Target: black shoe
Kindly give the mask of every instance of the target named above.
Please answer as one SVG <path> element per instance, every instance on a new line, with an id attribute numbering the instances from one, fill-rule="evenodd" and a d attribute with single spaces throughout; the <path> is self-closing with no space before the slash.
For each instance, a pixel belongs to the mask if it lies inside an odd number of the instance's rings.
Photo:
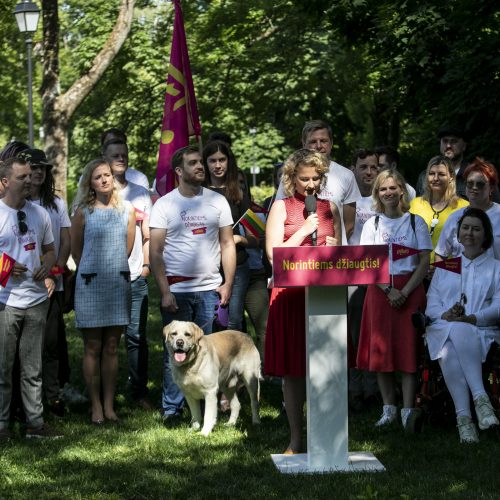
<path id="1" fill-rule="evenodd" d="M 49 412 L 55 416 L 60 418 L 64 417 L 65 413 L 65 406 L 64 402 L 60 399 L 55 399 L 57 400 L 52 400 L 47 403 L 46 407 Z"/>
<path id="2" fill-rule="evenodd" d="M 178 427 L 182 422 L 182 414 L 175 413 L 173 414 L 167 413 L 163 413 L 162 418 L 163 423 L 166 427 L 171 428 Z"/>

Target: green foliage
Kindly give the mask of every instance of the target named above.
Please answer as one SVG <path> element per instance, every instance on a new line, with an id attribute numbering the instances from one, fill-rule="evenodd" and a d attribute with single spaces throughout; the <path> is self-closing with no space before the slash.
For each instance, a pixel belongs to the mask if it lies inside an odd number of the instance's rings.
<path id="1" fill-rule="evenodd" d="M 248 172 L 253 164 L 262 168 L 257 181 L 269 182 L 273 164 L 300 146 L 300 131 L 306 119 L 324 118 L 334 126 L 334 158 L 345 164 L 355 148 L 387 143 L 400 147 L 405 174 L 412 180 L 437 150 L 436 130 L 447 121 L 467 127 L 471 137 L 467 151 L 470 157 L 480 154 L 498 163 L 500 156 L 495 142 L 500 119 L 496 98 L 500 91 L 500 5 L 490 0 L 471 0 L 400 2 L 393 0 L 279 0 L 272 2 L 265 0 L 184 0 L 182 4 L 195 86 L 205 141 L 210 131 L 223 130 L 231 135 L 240 167 Z M 70 132 L 69 181 L 74 185 L 85 162 L 99 154 L 99 138 L 101 131 L 113 125 L 125 129 L 130 140 L 131 164 L 154 176 L 162 115 L 173 19 L 173 3 L 156 0 L 138 1 L 131 35 L 107 72 L 73 117 Z M 60 2 L 61 36 L 61 92 L 67 89 L 89 66 L 115 23 L 119 0 L 64 1 Z M 3 70 L 0 79 L 0 139 L 26 139 L 25 47 L 11 14 L 17 0 L 5 0 L 0 3 L 0 59 Z M 41 62 L 35 49 L 35 93 L 40 85 Z M 35 124 L 40 126 L 40 102 L 35 94 Z M 41 29 L 34 40 L 41 41 Z"/>

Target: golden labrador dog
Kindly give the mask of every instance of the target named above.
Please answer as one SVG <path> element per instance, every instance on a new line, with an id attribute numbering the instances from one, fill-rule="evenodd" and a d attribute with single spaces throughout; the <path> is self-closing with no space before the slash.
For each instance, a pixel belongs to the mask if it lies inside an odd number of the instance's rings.
<path id="1" fill-rule="evenodd" d="M 192 414 L 192 429 L 200 430 L 202 417 L 199 400 L 205 399 L 205 411 L 201 433 L 206 436 L 211 432 L 217 420 L 217 399 L 219 391 L 224 392 L 230 403 L 231 414 L 227 425 L 235 425 L 241 407 L 237 395 L 238 384 L 243 382 L 251 398 L 252 420 L 253 424 L 259 424 L 260 356 L 250 336 L 240 332 L 229 330 L 207 335 L 193 322 L 173 321 L 163 329 L 164 340 L 170 356 L 170 363 L 173 379 L 183 392 Z"/>

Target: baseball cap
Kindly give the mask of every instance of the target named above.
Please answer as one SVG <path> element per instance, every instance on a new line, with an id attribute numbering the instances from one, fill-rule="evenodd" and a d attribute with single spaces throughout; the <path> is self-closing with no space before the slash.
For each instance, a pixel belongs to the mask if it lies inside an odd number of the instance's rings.
<path id="1" fill-rule="evenodd" d="M 30 165 L 41 165 L 50 169 L 54 166 L 49 163 L 45 154 L 43 150 L 37 149 L 28 149 L 18 154 L 19 158 L 26 160 Z"/>

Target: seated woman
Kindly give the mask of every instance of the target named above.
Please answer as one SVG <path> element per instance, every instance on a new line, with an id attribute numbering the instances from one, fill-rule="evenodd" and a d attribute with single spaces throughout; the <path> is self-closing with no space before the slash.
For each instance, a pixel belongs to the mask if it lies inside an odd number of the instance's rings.
<path id="1" fill-rule="evenodd" d="M 341 226 L 338 208 L 334 203 L 326 200 L 318 200 L 316 213 L 308 214 L 305 208 L 305 199 L 307 195 L 317 195 L 325 185 L 329 165 L 324 155 L 307 149 L 301 149 L 292 154 L 287 160 L 284 167 L 283 184 L 287 198 L 275 201 L 271 209 L 266 227 L 266 249 L 269 260 L 272 264 L 273 247 L 312 246 L 312 233 L 317 232 L 317 245 L 334 246 L 341 243 Z M 265 343 L 264 373 L 271 376 L 284 377 L 283 392 L 291 435 L 285 454 L 293 454 L 302 452 L 302 419 L 306 394 L 305 289 L 299 288 L 272 288 Z"/>
<path id="2" fill-rule="evenodd" d="M 470 393 L 473 399 L 479 427 L 483 430 L 499 423 L 485 390 L 482 379 L 482 366 L 491 344 L 500 341 L 500 330 L 497 325 L 500 318 L 500 263 L 486 253 L 493 243 L 493 235 L 491 223 L 485 212 L 477 208 L 467 208 L 458 222 L 458 239 L 462 246 L 462 275 L 440 269 L 436 270 L 429 289 L 426 313 L 433 323 L 427 328 L 427 343 L 431 359 L 438 360 L 447 386 L 454 402 L 459 433 L 461 442 L 478 442 L 478 435 L 476 427 L 471 418 Z"/>

